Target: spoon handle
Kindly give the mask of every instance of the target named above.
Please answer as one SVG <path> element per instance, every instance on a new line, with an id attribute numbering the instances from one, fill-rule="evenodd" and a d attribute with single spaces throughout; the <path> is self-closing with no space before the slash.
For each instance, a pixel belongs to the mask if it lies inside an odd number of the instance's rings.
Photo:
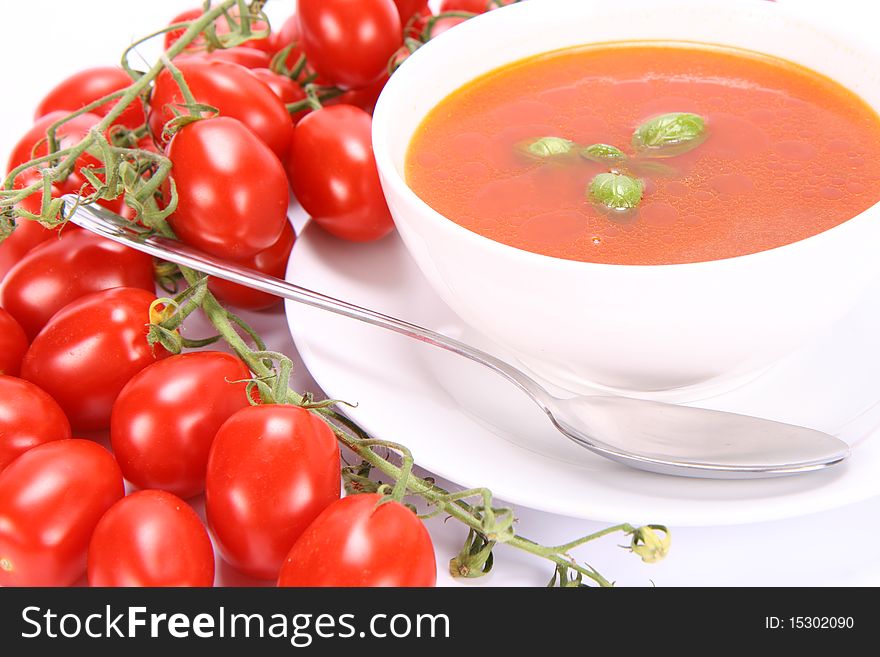
<path id="1" fill-rule="evenodd" d="M 75 205 L 76 197 L 66 196 L 67 209 L 74 208 L 69 220 L 82 228 L 105 238 L 161 259 L 213 276 L 257 290 L 354 319 L 395 332 L 457 354 L 488 367 L 514 384 L 531 397 L 546 413 L 550 414 L 547 404 L 550 394 L 526 374 L 494 356 L 464 343 L 424 327 L 331 297 L 235 263 L 218 258 L 178 241 L 149 233 L 139 226 L 108 210 L 95 205 Z"/>

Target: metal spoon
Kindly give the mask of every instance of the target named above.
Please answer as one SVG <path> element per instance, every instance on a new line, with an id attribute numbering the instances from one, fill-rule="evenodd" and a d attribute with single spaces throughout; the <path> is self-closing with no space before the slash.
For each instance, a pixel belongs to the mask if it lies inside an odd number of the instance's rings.
<path id="1" fill-rule="evenodd" d="M 490 354 L 426 328 L 339 300 L 215 257 L 177 241 L 149 234 L 142 228 L 97 205 L 76 207 L 70 220 L 87 230 L 153 256 L 261 291 L 326 310 L 411 337 L 462 356 L 490 368 L 524 391 L 547 415 L 559 431 L 579 445 L 605 457 L 641 470 L 688 477 L 740 479 L 789 475 L 819 470 L 843 461 L 851 453 L 848 445 L 833 436 L 811 429 L 738 414 L 622 397 L 598 396 L 579 396 L 563 399 L 555 397 L 525 373 Z M 66 197 L 69 209 L 76 197 Z"/>

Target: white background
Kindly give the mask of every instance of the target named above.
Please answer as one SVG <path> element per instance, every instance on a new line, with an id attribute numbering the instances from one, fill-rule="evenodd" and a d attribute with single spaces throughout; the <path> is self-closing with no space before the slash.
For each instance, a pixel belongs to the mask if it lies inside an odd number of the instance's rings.
<path id="1" fill-rule="evenodd" d="M 618 546 L 613 537 L 578 551 L 578 556 L 590 562 L 608 578 L 627 585 L 803 585 L 880 585 L 880 498 L 846 508 L 772 523 L 732 527 L 694 529 L 673 526 L 673 549 L 665 562 L 647 566 Z M 11 147 L 32 122 L 32 110 L 45 92 L 64 77 L 85 67 L 112 64 L 132 39 L 164 26 L 177 13 L 199 3 L 195 0 L 150 0 L 146 2 L 103 0 L 0 0 L 5 34 L 0 42 L 0 59 L 4 66 L 2 101 L 0 105 L 0 161 L 4 162 Z M 553 571 L 547 563 L 502 547 L 496 550 L 496 571 L 488 578 L 467 583 L 471 585 L 544 585 Z M 598 524 L 558 517 L 521 508 L 517 510 L 520 532 L 543 543 L 560 543 L 602 527 Z M 787 0 L 810 11 L 827 12 L 827 19 L 876 42 L 877 21 L 866 19 L 864 12 L 874 3 L 868 0 Z M 437 549 L 440 585 L 456 584 L 445 572 L 445 564 L 457 551 L 466 533 L 454 522 L 431 521 L 430 526 Z M 268 334 L 271 347 L 293 351 L 281 314 L 265 314 L 257 321 Z M 266 8 L 276 27 L 293 10 L 294 0 L 271 0 Z M 221 567 L 221 582 L 244 583 L 226 568 Z M 296 382 L 303 389 L 314 385 L 301 367 Z M 155 55 L 155 47 L 142 50 L 146 58 Z"/>

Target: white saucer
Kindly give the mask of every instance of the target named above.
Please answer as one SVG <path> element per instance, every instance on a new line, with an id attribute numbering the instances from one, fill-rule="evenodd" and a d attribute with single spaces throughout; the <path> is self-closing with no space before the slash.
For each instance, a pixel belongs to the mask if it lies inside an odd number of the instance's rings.
<path id="1" fill-rule="evenodd" d="M 676 478 L 637 471 L 602 459 L 569 442 L 551 426 L 539 409 L 501 378 L 463 359 L 378 328 L 292 302 L 287 303 L 287 316 L 297 349 L 316 381 L 329 396 L 359 405 L 345 412 L 373 435 L 410 446 L 419 466 L 465 487 L 485 486 L 501 499 L 543 511 L 607 522 L 660 522 L 680 526 L 714 526 L 774 520 L 828 510 L 880 495 L 880 438 L 868 439 L 880 424 L 880 283 L 868 293 L 862 306 L 819 343 L 792 356 L 741 387 L 695 404 L 800 424 L 833 433 L 853 445 L 853 456 L 844 464 L 819 473 L 777 479 L 730 481 Z M 350 244 L 330 237 L 316 227 L 308 227 L 297 241 L 288 267 L 288 279 L 308 288 L 454 335 L 503 356 L 499 349 L 466 327 L 430 288 L 395 234 L 375 244 Z"/>

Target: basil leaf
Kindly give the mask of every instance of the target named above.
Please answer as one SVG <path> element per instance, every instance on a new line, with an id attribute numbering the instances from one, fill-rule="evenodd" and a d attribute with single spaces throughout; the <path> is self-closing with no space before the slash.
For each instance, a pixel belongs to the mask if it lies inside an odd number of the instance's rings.
<path id="1" fill-rule="evenodd" d="M 589 160 L 602 163 L 616 163 L 626 158 L 625 154 L 618 148 L 609 144 L 597 143 L 586 147 L 580 151 L 581 156 Z"/>
<path id="2" fill-rule="evenodd" d="M 560 137 L 546 136 L 529 143 L 524 147 L 527 153 L 536 157 L 545 158 L 569 154 L 574 146 L 574 142 Z"/>
<path id="3" fill-rule="evenodd" d="M 674 112 L 657 116 L 640 125 L 635 131 L 632 138 L 632 144 L 637 151 L 658 156 L 673 156 L 690 150 L 701 144 L 705 136 L 705 123 L 703 118 L 697 114 L 680 112 Z"/>
<path id="4" fill-rule="evenodd" d="M 593 178 L 589 188 L 589 194 L 594 202 L 612 210 L 622 211 L 636 208 L 642 199 L 643 189 L 643 184 L 641 180 L 621 173 L 600 173 Z"/>

